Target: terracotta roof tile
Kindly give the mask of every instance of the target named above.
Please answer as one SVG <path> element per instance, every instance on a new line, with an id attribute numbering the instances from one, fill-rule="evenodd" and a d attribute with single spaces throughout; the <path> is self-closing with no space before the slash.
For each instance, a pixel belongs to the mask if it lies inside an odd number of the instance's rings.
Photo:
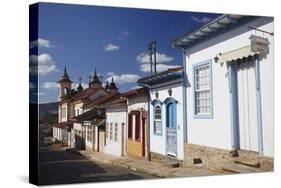
<path id="1" fill-rule="evenodd" d="M 83 107 L 87 108 L 95 108 L 95 107 L 104 103 L 106 103 L 112 100 L 117 96 L 121 94 L 119 93 L 111 93 L 113 94 L 108 94 L 104 96 L 100 97 L 95 100 L 88 103 Z"/>

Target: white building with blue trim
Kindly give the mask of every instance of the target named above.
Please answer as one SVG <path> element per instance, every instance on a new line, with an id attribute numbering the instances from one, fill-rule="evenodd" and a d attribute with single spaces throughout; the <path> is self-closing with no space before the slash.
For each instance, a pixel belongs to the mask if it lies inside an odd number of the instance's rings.
<path id="1" fill-rule="evenodd" d="M 273 74 L 274 70 L 273 59 L 273 17 L 268 17 L 229 15 L 222 15 L 197 29 L 178 38 L 173 41 L 173 46 L 183 52 L 184 56 L 183 105 L 185 116 L 183 121 L 184 129 L 185 156 L 187 160 L 197 158 L 205 160 L 211 159 L 210 152 L 221 155 L 223 151 L 232 151 L 233 156 L 237 155 L 242 155 L 246 152 L 251 153 L 257 156 L 273 157 L 274 142 L 274 120 Z"/>
<path id="2" fill-rule="evenodd" d="M 149 148 L 148 148 L 150 156 L 149 158 L 153 161 L 160 160 L 165 160 L 168 158 L 175 159 L 182 162 L 184 158 L 183 141 L 184 126 L 183 121 L 183 88 L 182 84 L 183 76 L 183 70 L 181 66 L 177 68 L 169 69 L 166 71 L 150 76 L 138 80 L 138 82 L 141 86 L 146 87 L 149 91 L 149 103 L 148 107 L 149 117 L 149 127 L 148 136 Z"/>

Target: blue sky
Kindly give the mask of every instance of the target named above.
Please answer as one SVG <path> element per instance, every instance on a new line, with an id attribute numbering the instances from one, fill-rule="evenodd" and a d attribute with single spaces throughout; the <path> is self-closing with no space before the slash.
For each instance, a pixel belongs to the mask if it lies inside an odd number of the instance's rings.
<path id="1" fill-rule="evenodd" d="M 121 92 L 129 90 L 137 86 L 136 79 L 149 75 L 149 67 L 147 51 L 147 45 L 149 41 L 156 40 L 157 44 L 157 53 L 158 71 L 162 71 L 168 68 L 182 65 L 182 54 L 176 49 L 172 48 L 171 41 L 175 38 L 209 21 L 219 15 L 215 14 L 168 11 L 140 9 L 119 8 L 92 6 L 84 6 L 60 4 L 40 3 L 39 10 L 39 37 L 38 42 L 31 41 L 30 48 L 39 48 L 38 60 L 39 66 L 39 103 L 57 101 L 58 95 L 58 88 L 56 82 L 63 73 L 64 66 L 66 66 L 69 75 L 75 86 L 78 82 L 78 78 L 82 76 L 82 82 L 86 86 L 88 82 L 88 77 L 96 68 L 98 73 L 103 76 L 103 82 L 113 76 Z M 35 59 L 35 55 L 29 59 L 31 60 Z"/>

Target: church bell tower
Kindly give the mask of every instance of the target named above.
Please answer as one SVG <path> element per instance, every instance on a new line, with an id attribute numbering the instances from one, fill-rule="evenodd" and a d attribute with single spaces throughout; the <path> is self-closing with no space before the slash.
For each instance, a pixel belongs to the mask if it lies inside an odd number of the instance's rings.
<path id="1" fill-rule="evenodd" d="M 64 69 L 64 73 L 63 75 L 58 82 L 59 86 L 59 101 L 68 96 L 71 94 L 71 86 L 73 82 L 70 79 L 67 73 L 66 66 Z"/>

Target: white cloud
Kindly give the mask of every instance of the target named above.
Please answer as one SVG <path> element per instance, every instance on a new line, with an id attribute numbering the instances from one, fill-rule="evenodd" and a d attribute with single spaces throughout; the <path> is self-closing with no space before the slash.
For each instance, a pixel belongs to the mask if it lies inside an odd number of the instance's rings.
<path id="1" fill-rule="evenodd" d="M 59 88 L 59 84 L 55 82 L 45 82 L 41 84 L 41 88 L 46 89 L 55 89 Z"/>
<path id="2" fill-rule="evenodd" d="M 206 23 L 210 21 L 212 19 L 208 17 L 203 17 L 201 18 L 194 16 L 192 16 L 192 20 L 199 23 Z"/>
<path id="3" fill-rule="evenodd" d="M 59 88 L 59 84 L 56 82 L 45 82 L 41 84 L 40 87 L 40 88 L 45 89 L 57 89 Z M 72 86 L 72 88 L 76 89 L 78 87 L 79 83 L 73 83 Z M 86 83 L 81 83 L 81 84 L 84 89 L 88 87 L 88 84 Z"/>
<path id="4" fill-rule="evenodd" d="M 170 62 L 174 60 L 174 58 L 173 57 L 169 57 L 169 56 L 163 53 L 162 54 L 160 53 L 156 53 L 156 62 L 159 63 Z M 136 58 L 137 61 L 141 63 L 150 63 L 149 54 L 145 53 L 140 53 L 142 54 L 139 54 Z M 152 58 L 154 58 L 153 56 Z"/>
<path id="5" fill-rule="evenodd" d="M 48 40 L 44 40 L 46 39 L 39 38 L 38 40 L 33 40 L 35 41 L 30 42 L 30 48 L 39 47 L 43 47 L 48 48 L 55 47 L 55 46 L 50 44 L 52 43 Z"/>
<path id="6" fill-rule="evenodd" d="M 112 72 L 109 72 L 111 75 L 105 80 L 111 82 L 112 76 L 113 78 L 115 83 L 119 84 L 122 85 L 120 84 L 136 83 L 137 80 L 140 79 L 140 76 L 136 74 L 125 74 L 117 75 Z"/>
<path id="7" fill-rule="evenodd" d="M 107 74 L 108 76 L 112 76 L 116 74 L 113 72 L 108 72 Z"/>
<path id="8" fill-rule="evenodd" d="M 109 43 L 111 44 L 106 45 L 104 49 L 106 51 L 115 51 L 119 50 L 120 46 L 116 45 Z"/>
<path id="9" fill-rule="evenodd" d="M 56 68 L 55 62 L 49 54 L 43 53 L 45 54 L 40 54 L 39 56 L 35 55 L 31 55 L 30 58 L 30 70 L 31 74 L 36 75 L 38 73 L 40 74 L 38 75 L 43 75 L 43 76 L 48 74 L 52 72 L 59 71 Z"/>
<path id="10" fill-rule="evenodd" d="M 72 87 L 75 89 L 79 86 L 79 83 L 73 83 Z M 81 83 L 81 84 L 83 88 L 84 89 L 88 87 L 88 84 L 86 83 Z"/>
<path id="11" fill-rule="evenodd" d="M 161 64 L 157 64 L 156 69 L 157 72 L 167 71 L 166 70 L 171 68 L 180 67 L 177 65 L 171 65 Z M 150 68 L 150 64 L 146 64 L 148 63 L 144 64 L 141 64 L 139 70 L 142 72 L 149 73 L 151 71 Z M 153 71 L 154 73 L 154 68 Z"/>

